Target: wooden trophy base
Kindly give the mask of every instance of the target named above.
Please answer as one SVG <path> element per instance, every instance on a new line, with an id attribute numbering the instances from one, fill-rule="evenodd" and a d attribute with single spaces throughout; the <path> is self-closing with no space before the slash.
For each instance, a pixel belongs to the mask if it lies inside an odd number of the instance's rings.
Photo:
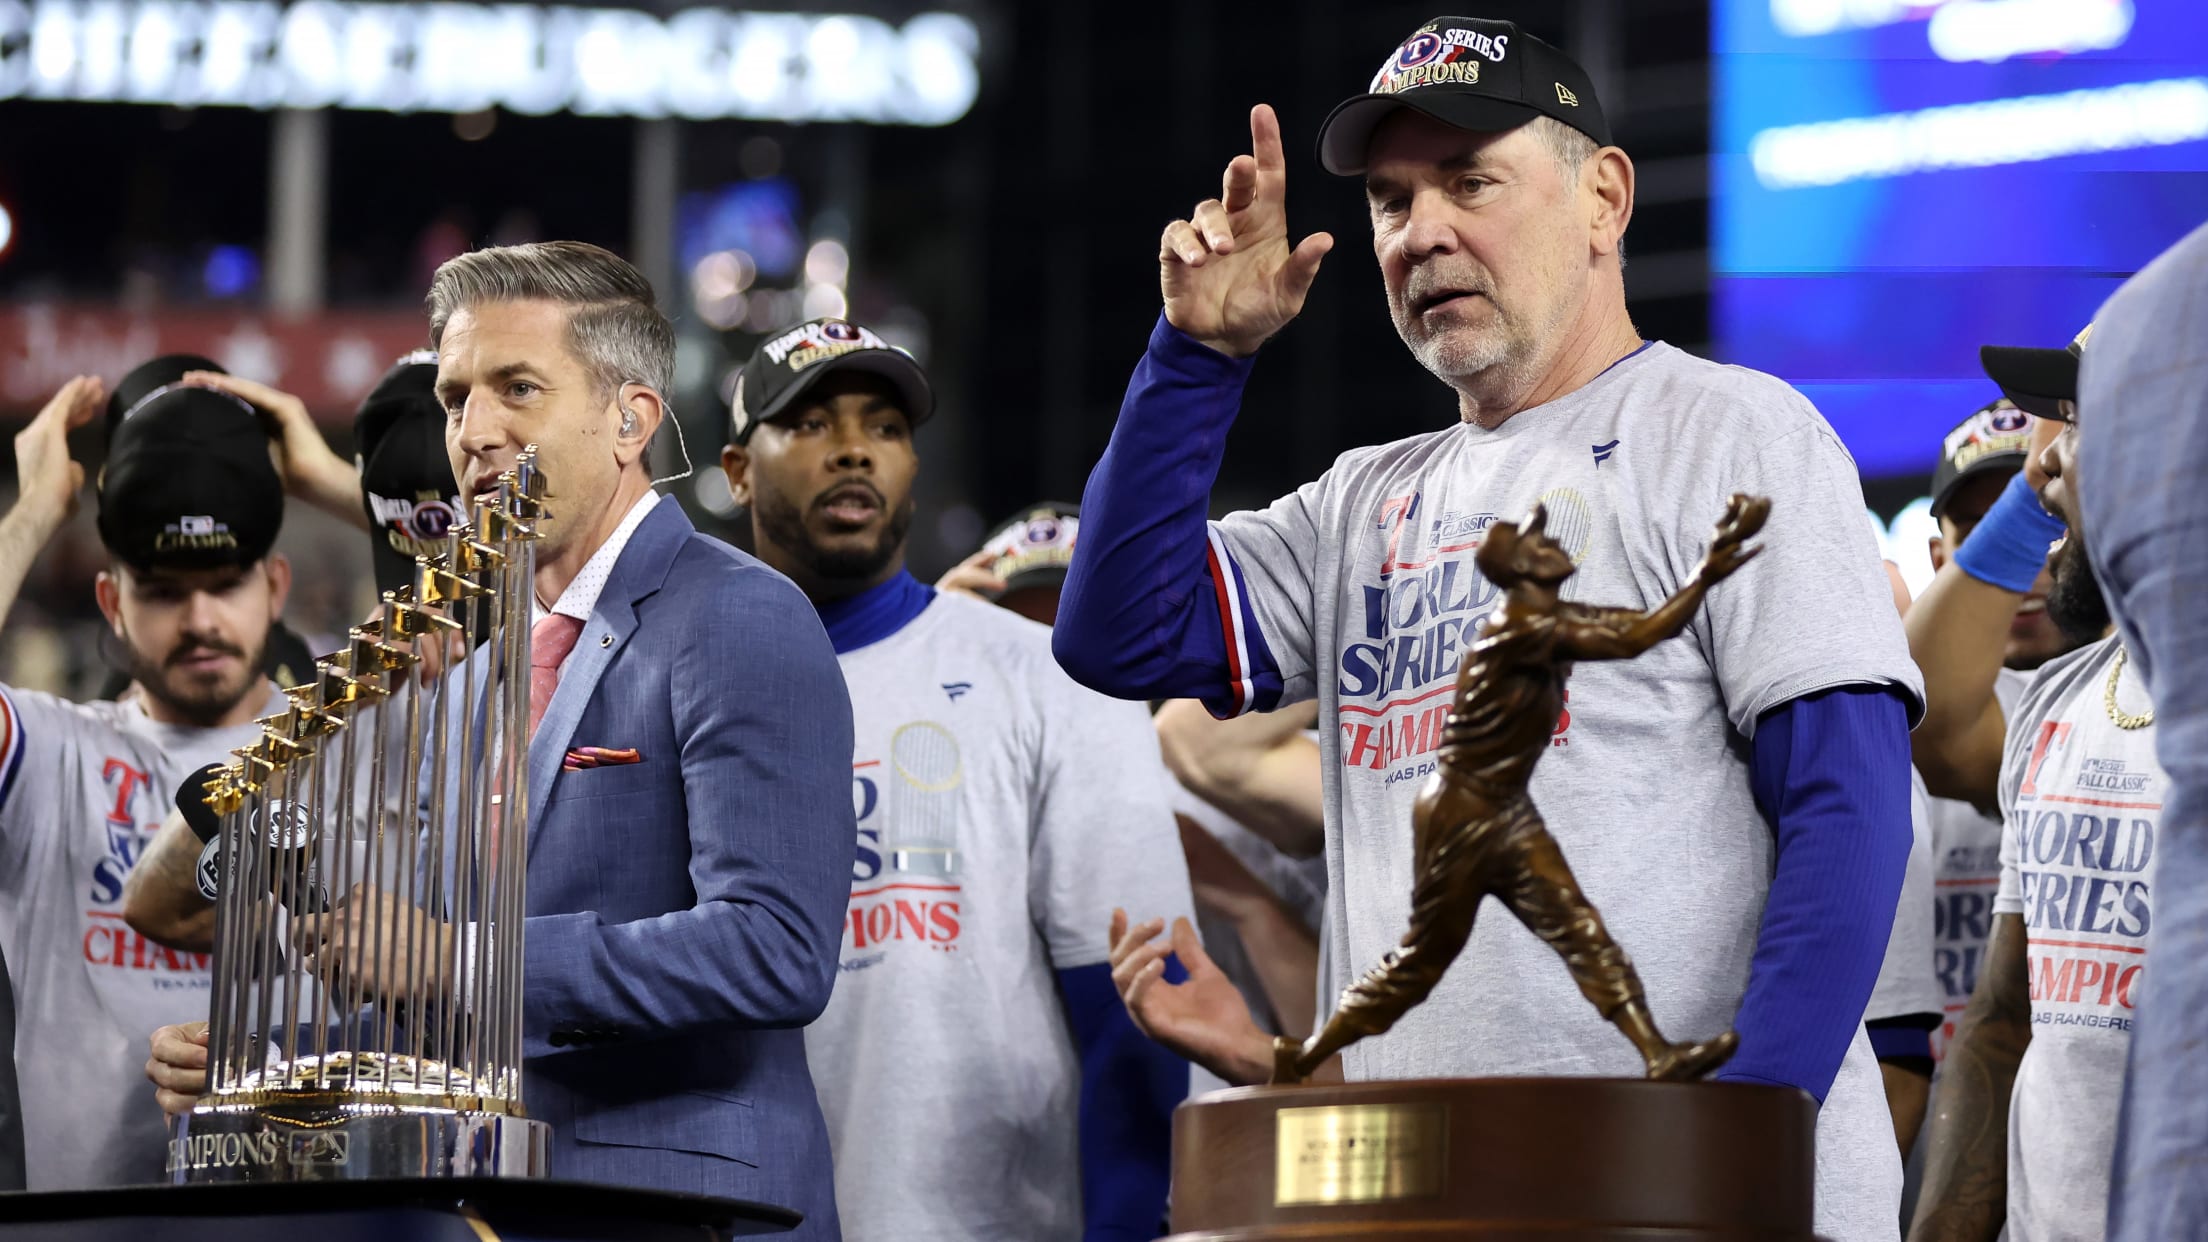
<path id="1" fill-rule="evenodd" d="M 1476 1238 L 1483 1242 L 1812 1242 L 1815 1104 L 1801 1091 L 1760 1085 L 1561 1078 L 1381 1081 L 1351 1085 L 1244 1088 L 1214 1093 L 1182 1105 L 1175 1118 L 1170 1242 L 1257 1242 L 1263 1240 Z"/>

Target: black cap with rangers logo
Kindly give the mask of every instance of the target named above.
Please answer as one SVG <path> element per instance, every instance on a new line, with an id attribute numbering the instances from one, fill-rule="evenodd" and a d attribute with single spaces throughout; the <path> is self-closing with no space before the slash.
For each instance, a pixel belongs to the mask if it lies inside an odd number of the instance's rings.
<path id="1" fill-rule="evenodd" d="M 1399 45 L 1372 80 L 1367 92 L 1338 104 L 1322 124 L 1318 144 L 1319 161 L 1328 171 L 1345 176 L 1365 172 L 1367 145 L 1378 126 L 1398 109 L 1411 108 L 1454 127 L 1476 131 L 1511 130 L 1540 116 L 1548 116 L 1587 135 L 1599 146 L 1611 145 L 1610 133 L 1590 78 L 1569 56 L 1509 22 L 1458 17 L 1438 17 L 1422 25 Z"/>

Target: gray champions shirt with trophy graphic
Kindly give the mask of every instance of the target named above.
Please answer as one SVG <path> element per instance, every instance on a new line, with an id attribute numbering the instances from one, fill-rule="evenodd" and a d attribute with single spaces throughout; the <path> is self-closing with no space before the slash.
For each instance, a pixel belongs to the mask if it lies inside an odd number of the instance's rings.
<path id="1" fill-rule="evenodd" d="M 1260 511 L 1232 514 L 1211 529 L 1285 682 L 1281 703 L 1319 698 L 1328 829 L 1331 993 L 1371 967 L 1404 935 L 1413 883 L 1412 803 L 1433 761 L 1458 662 L 1499 592 L 1479 577 L 1472 558 L 1486 527 L 1546 503 L 1549 528 L 1580 565 L 1564 594 L 1592 604 L 1651 608 L 1690 579 L 1731 492 L 1774 497 L 1761 555 L 1711 592 L 1683 633 L 1634 660 L 1576 665 L 1565 710 L 1530 791 L 1584 889 L 1641 972 L 1655 1016 L 1672 1039 L 1707 1038 L 1728 1028 L 1745 992 L 1775 860 L 1774 832 L 1752 795 L 1748 744 L 1761 713 L 1798 697 L 1845 684 L 1886 684 L 1922 696 L 1871 533 L 1854 464 L 1825 421 L 1801 395 L 1774 378 L 1651 343 L 1568 396 L 1518 414 L 1493 431 L 1467 424 L 1344 454 L 1326 474 Z M 1465 950 L 1428 1000 L 1391 1030 L 1344 1053 L 1352 1080 L 1494 1075 L 1640 1076 L 1640 1058 L 1579 994 L 1555 952 L 1490 903 Z M 1816 1230 L 1841 1242 L 1895 1237 L 1902 1174 L 1874 1056 L 1859 1028 L 1822 1106 L 1817 1131 Z M 1884 929 L 1892 911 L 1864 911 Z"/>
<path id="2" fill-rule="evenodd" d="M 150 1033 L 160 1026 L 208 1018 L 209 955 L 168 950 L 127 927 L 122 918 L 122 881 L 158 830 L 185 775 L 258 738 L 258 724 L 208 730 L 156 723 L 132 700 L 76 704 L 34 691 L 0 688 L 0 932 L 18 1005 L 15 1053 L 24 1114 L 27 1181 L 33 1191 L 165 1182 L 168 1130 L 143 1073 Z"/>
<path id="3" fill-rule="evenodd" d="M 834 1149 L 838 1211 L 848 1239 L 1075 1239 L 1082 1233 L 1078 1131 L 1081 1072 L 1054 972 L 1106 962 L 1110 910 L 1124 906 L 1132 918 L 1192 916 L 1193 903 L 1159 747 L 1143 705 L 1112 700 L 1075 685 L 1052 661 L 1046 627 L 961 595 L 941 594 L 899 632 L 839 656 L 851 695 L 855 727 L 854 788 L 859 833 L 837 982 L 826 1012 L 806 1030 L 806 1052 Z"/>

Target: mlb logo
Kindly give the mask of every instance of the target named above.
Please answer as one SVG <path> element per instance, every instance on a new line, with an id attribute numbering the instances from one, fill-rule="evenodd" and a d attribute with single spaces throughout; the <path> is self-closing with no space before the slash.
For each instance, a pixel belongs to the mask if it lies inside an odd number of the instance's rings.
<path id="1" fill-rule="evenodd" d="M 185 515 L 178 519 L 177 527 L 180 534 L 188 536 L 211 535 L 217 532 L 217 523 L 211 515 Z"/>
<path id="2" fill-rule="evenodd" d="M 291 1134 L 289 1141 L 289 1163 L 295 1166 L 342 1166 L 349 1162 L 349 1135 L 341 1132 L 306 1132 Z"/>

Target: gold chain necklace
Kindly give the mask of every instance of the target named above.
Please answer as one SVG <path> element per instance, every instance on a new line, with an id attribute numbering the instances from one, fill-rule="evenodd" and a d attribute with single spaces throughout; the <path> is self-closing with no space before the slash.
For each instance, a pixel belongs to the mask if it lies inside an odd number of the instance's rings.
<path id="1" fill-rule="evenodd" d="M 2105 688 L 2104 707 L 2109 718 L 2119 729 L 2136 730 L 2154 724 L 2155 714 L 2151 707 L 2144 713 L 2134 714 L 2123 712 L 2117 704 L 2117 691 L 2120 678 L 2128 659 L 2128 650 L 2120 644 L 2116 657 L 2112 664 Z"/>

